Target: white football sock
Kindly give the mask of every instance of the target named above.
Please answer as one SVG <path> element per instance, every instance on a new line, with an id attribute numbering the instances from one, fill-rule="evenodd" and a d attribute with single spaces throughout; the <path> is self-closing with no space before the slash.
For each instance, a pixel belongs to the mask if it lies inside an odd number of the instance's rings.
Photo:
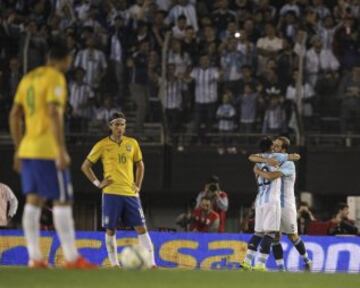
<path id="1" fill-rule="evenodd" d="M 156 265 L 154 253 L 154 248 L 148 232 L 147 232 L 143 234 L 138 234 L 138 236 L 139 244 L 146 248 L 150 253 L 151 255 L 151 265 L 154 266 Z"/>
<path id="2" fill-rule="evenodd" d="M 244 260 L 247 264 L 252 265 L 253 261 L 253 259 L 255 259 L 257 253 L 258 252 L 250 249 L 248 249 L 247 252 L 246 256 Z"/>
<path id="3" fill-rule="evenodd" d="M 41 208 L 30 204 L 26 204 L 24 208 L 23 216 L 22 221 L 23 229 L 27 244 L 27 248 L 30 260 L 42 260 L 42 256 L 40 248 L 40 224 Z"/>
<path id="4" fill-rule="evenodd" d="M 105 234 L 105 239 L 108 256 L 112 266 L 114 267 L 116 266 L 120 266 L 119 263 L 118 259 L 117 250 L 116 234 L 115 234 L 111 236 L 106 233 Z"/>
<path id="5" fill-rule="evenodd" d="M 65 259 L 70 262 L 75 261 L 79 256 L 76 246 L 75 238 L 74 223 L 72 215 L 72 208 L 69 206 L 55 206 L 53 209 L 53 216 L 54 224 L 60 240 L 64 255 Z"/>

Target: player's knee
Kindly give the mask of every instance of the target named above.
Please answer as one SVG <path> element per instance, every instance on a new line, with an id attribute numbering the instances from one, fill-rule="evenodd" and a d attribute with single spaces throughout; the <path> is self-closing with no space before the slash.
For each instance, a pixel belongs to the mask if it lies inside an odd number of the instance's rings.
<path id="1" fill-rule="evenodd" d="M 106 234 L 109 236 L 114 236 L 115 234 L 115 229 L 106 229 Z"/>
<path id="2" fill-rule="evenodd" d="M 288 234 L 288 239 L 292 242 L 294 242 L 298 240 L 299 238 L 298 234 Z"/>
<path id="3" fill-rule="evenodd" d="M 147 230 L 145 226 L 135 226 L 134 229 L 136 230 L 137 234 L 143 234 L 147 233 Z"/>
<path id="4" fill-rule="evenodd" d="M 27 195 L 26 199 L 26 203 L 29 204 L 34 205 L 32 206 L 42 207 L 45 203 L 45 199 L 42 198 L 34 194 L 31 194 Z"/>

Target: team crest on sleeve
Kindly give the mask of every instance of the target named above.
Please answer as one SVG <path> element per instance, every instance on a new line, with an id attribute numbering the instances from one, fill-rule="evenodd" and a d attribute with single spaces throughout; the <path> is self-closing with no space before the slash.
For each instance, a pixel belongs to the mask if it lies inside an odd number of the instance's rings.
<path id="1" fill-rule="evenodd" d="M 63 92 L 63 87 L 61 86 L 56 86 L 54 90 L 54 92 L 55 96 L 59 98 L 60 97 L 62 96 Z"/>
<path id="2" fill-rule="evenodd" d="M 128 143 L 125 147 L 127 152 L 131 152 L 132 148 L 133 147 L 129 144 Z"/>

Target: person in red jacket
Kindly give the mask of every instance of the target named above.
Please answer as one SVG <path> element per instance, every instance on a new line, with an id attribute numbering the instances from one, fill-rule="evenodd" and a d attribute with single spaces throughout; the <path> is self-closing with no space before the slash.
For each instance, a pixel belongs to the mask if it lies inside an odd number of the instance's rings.
<path id="1" fill-rule="evenodd" d="M 192 223 L 190 227 L 190 231 L 195 232 L 217 232 L 219 228 L 220 219 L 219 214 L 215 212 L 212 208 L 211 199 L 205 197 L 201 199 L 200 206 L 200 207 L 195 209 L 192 214 Z"/>
<path id="2" fill-rule="evenodd" d="M 228 209 L 229 204 L 228 197 L 227 193 L 221 190 L 220 185 L 220 181 L 218 176 L 212 175 L 208 180 L 203 191 L 198 194 L 196 201 L 196 208 L 200 207 L 201 199 L 205 197 L 209 198 L 212 204 L 213 210 L 219 214 L 220 219 L 219 228 L 218 232 L 225 232 L 226 213 Z"/>

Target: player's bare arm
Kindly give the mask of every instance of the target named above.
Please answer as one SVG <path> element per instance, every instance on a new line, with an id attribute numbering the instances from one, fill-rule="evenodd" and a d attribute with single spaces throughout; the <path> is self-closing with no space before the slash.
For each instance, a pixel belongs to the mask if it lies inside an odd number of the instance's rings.
<path id="1" fill-rule="evenodd" d="M 251 154 L 248 158 L 250 162 L 257 163 L 263 163 L 267 164 L 271 166 L 278 166 L 281 164 L 276 159 L 272 158 L 265 158 L 263 157 L 259 154 Z"/>
<path id="2" fill-rule="evenodd" d="M 251 154 L 248 159 L 252 162 L 255 163 L 263 163 L 267 164 L 271 166 L 279 166 L 280 163 L 275 159 L 273 158 L 266 158 L 264 157 L 260 154 Z M 299 154 L 295 153 L 291 154 L 288 154 L 288 161 L 298 161 L 302 158 L 301 157 Z"/>
<path id="3" fill-rule="evenodd" d="M 56 162 L 58 169 L 63 170 L 69 166 L 70 162 L 70 158 L 67 151 L 65 143 L 64 130 L 63 123 L 63 119 L 62 115 L 59 110 L 57 103 L 50 103 L 49 105 L 48 103 L 48 108 L 50 119 L 55 140 L 59 148 L 59 154 L 58 158 Z"/>
<path id="4" fill-rule="evenodd" d="M 20 161 L 18 157 L 17 156 L 17 151 L 20 144 L 21 140 L 23 137 L 23 116 L 24 114 L 23 109 L 21 105 L 15 103 L 12 107 L 9 118 L 10 130 L 11 135 L 15 148 L 14 156 L 13 169 L 18 172 L 20 171 Z"/>
<path id="5" fill-rule="evenodd" d="M 256 176 L 257 175 L 267 180 L 271 180 L 270 181 L 274 180 L 283 176 L 284 175 L 280 172 L 279 171 L 269 172 L 262 171 L 262 170 L 255 166 L 254 168 L 254 172 Z"/>
<path id="6" fill-rule="evenodd" d="M 81 167 L 82 172 L 86 175 L 86 176 L 94 185 L 100 189 L 102 189 L 108 186 L 114 182 L 109 178 L 105 178 L 101 181 L 99 181 L 92 168 L 93 164 L 92 162 L 87 159 L 86 158 Z"/>
<path id="7" fill-rule="evenodd" d="M 135 165 L 136 172 L 135 173 L 135 185 L 134 190 L 138 193 L 140 192 L 142 185 L 144 174 L 145 168 L 144 163 L 142 160 L 135 163 Z"/>

